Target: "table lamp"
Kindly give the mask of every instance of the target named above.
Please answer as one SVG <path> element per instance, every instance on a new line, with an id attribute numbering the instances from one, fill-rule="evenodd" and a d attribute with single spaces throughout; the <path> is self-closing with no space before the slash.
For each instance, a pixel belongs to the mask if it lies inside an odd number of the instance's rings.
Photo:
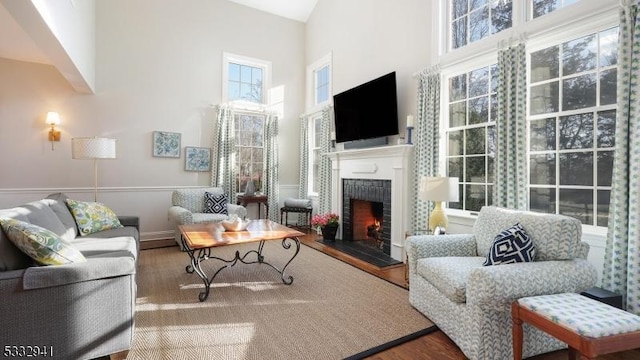
<path id="1" fill-rule="evenodd" d="M 441 205 L 443 201 L 459 201 L 459 194 L 458 177 L 432 177 L 424 176 L 421 180 L 419 190 L 419 196 L 421 200 L 428 201 L 434 201 L 435 207 L 431 213 L 428 221 L 429 225 L 429 230 L 433 232 L 438 228 L 445 230 L 448 226 L 448 220 L 445 212 Z"/>
<path id="2" fill-rule="evenodd" d="M 72 159 L 85 159 L 94 160 L 94 201 L 97 201 L 97 192 L 98 170 L 97 159 L 116 159 L 116 140 L 114 139 L 93 137 L 93 138 L 88 137 L 72 138 Z"/>

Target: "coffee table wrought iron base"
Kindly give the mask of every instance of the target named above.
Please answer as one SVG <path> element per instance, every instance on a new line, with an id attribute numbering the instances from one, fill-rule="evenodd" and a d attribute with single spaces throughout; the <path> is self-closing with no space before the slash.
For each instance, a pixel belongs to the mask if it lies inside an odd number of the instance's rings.
<path id="1" fill-rule="evenodd" d="M 233 259 L 225 259 L 211 255 L 212 248 L 190 249 L 187 245 L 186 248 L 192 263 L 186 266 L 187 273 L 196 273 L 202 280 L 205 287 L 203 292 L 200 292 L 198 297 L 201 302 L 208 298 L 210 291 L 210 285 L 216 277 L 223 269 L 233 267 L 239 262 L 245 264 L 262 264 L 270 266 L 280 274 L 282 282 L 286 285 L 292 285 L 294 278 L 290 275 L 285 275 L 285 271 L 288 266 L 298 254 L 300 249 L 300 240 L 297 237 L 293 238 L 286 238 L 282 240 L 282 248 L 289 250 L 293 245 L 295 246 L 293 255 L 281 269 L 270 263 L 265 261 L 263 253 L 265 240 L 260 241 L 257 250 L 253 249 L 248 251 L 241 255 L 240 251 L 236 251 Z M 201 263 L 207 259 L 212 259 L 220 261 L 226 264 L 216 270 L 214 274 L 209 278 L 202 268 Z M 252 254 L 256 254 L 256 259 L 251 261 L 246 258 Z"/>

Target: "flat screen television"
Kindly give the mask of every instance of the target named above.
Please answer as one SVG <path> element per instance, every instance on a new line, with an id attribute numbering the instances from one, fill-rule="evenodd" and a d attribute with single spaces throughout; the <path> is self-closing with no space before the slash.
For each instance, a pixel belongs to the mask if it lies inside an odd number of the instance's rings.
<path id="1" fill-rule="evenodd" d="M 334 115 L 336 139 L 338 143 L 397 135 L 399 133 L 398 124 L 396 73 L 392 72 L 333 96 Z"/>

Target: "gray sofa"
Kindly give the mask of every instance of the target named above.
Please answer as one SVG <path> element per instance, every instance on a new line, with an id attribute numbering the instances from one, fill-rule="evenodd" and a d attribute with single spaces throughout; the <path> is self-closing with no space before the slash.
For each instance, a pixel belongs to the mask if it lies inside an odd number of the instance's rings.
<path id="1" fill-rule="evenodd" d="M 565 216 L 510 210 L 489 206 L 481 209 L 472 234 L 412 236 L 406 240 L 410 285 L 409 302 L 430 319 L 459 346 L 463 353 L 472 360 L 493 359 L 513 359 L 511 329 L 511 302 L 522 297 L 571 292 L 578 293 L 594 286 L 597 280 L 597 270 L 586 259 L 589 249 L 588 244 L 581 241 L 581 225 L 578 220 Z M 496 235 L 519 221 L 530 236 L 536 248 L 536 254 L 533 262 L 482 266 Z M 530 326 L 525 324 L 524 358 L 563 348 L 565 344 Z"/>
<path id="2" fill-rule="evenodd" d="M 85 256 L 86 262 L 52 266 L 38 266 L 9 240 L 4 232 L 0 231 L 0 331 L 0 345 L 4 352 L 5 346 L 47 346 L 53 351 L 53 358 L 66 359 L 91 359 L 125 351 L 131 347 L 134 325 L 136 290 L 135 272 L 139 251 L 139 237 L 136 217 L 121 218 L 121 223 L 126 226 L 80 237 L 73 217 L 65 204 L 66 195 L 57 192 L 44 199 L 13 208 L 0 210 L 0 216 L 25 221 L 52 231 L 71 244 Z"/>
<path id="3" fill-rule="evenodd" d="M 227 219 L 228 215 L 209 213 L 204 213 L 205 203 L 205 191 L 216 195 L 223 194 L 223 189 L 218 187 L 210 187 L 208 188 L 198 188 L 178 189 L 173 191 L 172 196 L 172 205 L 168 211 L 168 218 L 174 229 L 174 235 L 176 243 L 184 250 L 181 239 L 181 235 L 178 225 L 218 222 Z M 230 203 L 234 200 L 230 196 L 227 206 L 228 214 L 236 214 L 239 218 L 244 219 L 247 213 L 243 206 L 237 205 Z"/>

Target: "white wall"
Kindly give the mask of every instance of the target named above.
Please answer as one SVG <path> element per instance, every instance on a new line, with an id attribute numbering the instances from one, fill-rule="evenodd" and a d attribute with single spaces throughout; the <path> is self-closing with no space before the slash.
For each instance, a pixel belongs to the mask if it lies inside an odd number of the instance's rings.
<path id="1" fill-rule="evenodd" d="M 96 94 L 78 94 L 53 66 L 0 59 L 0 153 L 0 168 L 4 169 L 0 178 L 0 209 L 41 198 L 51 192 L 63 190 L 80 199 L 92 199 L 93 173 L 92 161 L 71 160 L 71 137 L 104 136 L 116 138 L 118 159 L 99 161 L 99 199 L 121 214 L 141 216 L 142 239 L 161 238 L 171 231 L 166 216 L 172 189 L 187 186 L 204 186 L 210 183 L 210 173 L 184 172 L 184 146 L 210 146 L 212 142 L 212 123 L 216 117 L 210 105 L 219 103 L 221 98 L 222 51 L 226 51 L 271 61 L 273 65 L 273 85 L 285 88 L 284 115 L 280 120 L 280 181 L 286 194 L 298 181 L 299 116 L 304 109 L 304 27 L 302 23 L 268 14 L 223 0 L 111 0 L 96 2 Z M 180 159 L 152 158 L 152 131 L 181 132 L 183 153 Z M 50 109 L 61 114 L 62 141 L 51 152 L 44 116 Z"/>
<path id="2" fill-rule="evenodd" d="M 431 17 L 433 1 L 415 0 L 392 1 L 384 0 L 319 0 L 307 23 L 306 44 L 306 64 L 310 64 L 332 51 L 333 63 L 332 75 L 333 85 L 333 95 L 393 71 L 397 71 L 398 102 L 401 133 L 404 137 L 404 125 L 408 114 L 416 115 L 416 83 L 412 75 L 430 65 L 432 48 L 435 52 L 436 47 L 432 45 L 432 30 Z"/>

